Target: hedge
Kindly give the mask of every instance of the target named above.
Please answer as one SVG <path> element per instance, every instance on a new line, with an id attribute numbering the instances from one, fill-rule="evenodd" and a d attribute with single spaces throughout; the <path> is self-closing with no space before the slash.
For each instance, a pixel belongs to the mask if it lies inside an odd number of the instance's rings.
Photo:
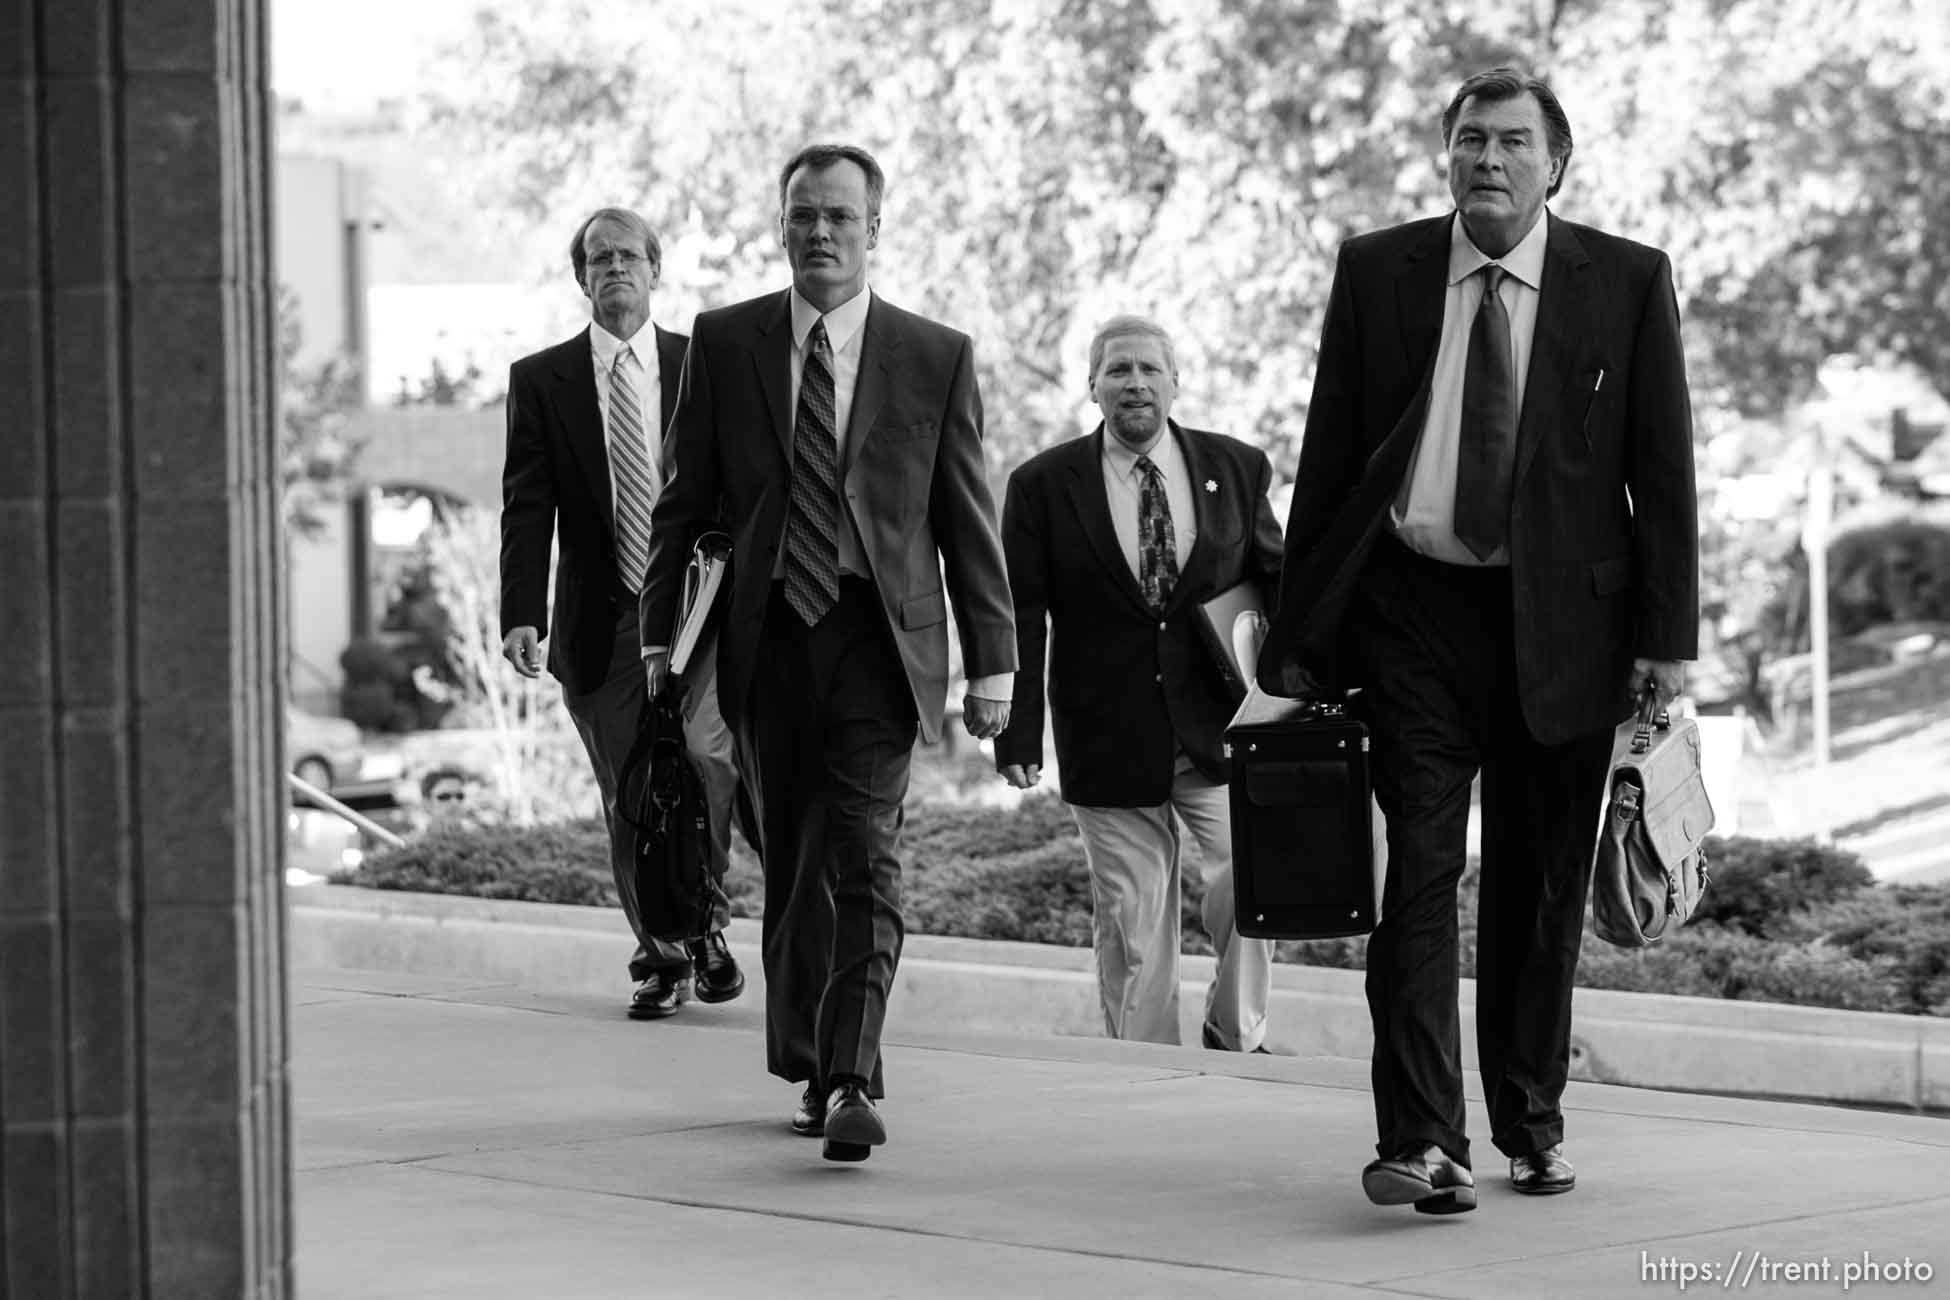
<path id="1" fill-rule="evenodd" d="M 1713 879 L 1697 919 L 1662 944 L 1643 950 L 1615 950 L 1587 932 L 1578 980 L 1584 987 L 1682 994 L 1865 1010 L 1950 1016 L 1950 886 L 1878 886 L 1855 855 L 1804 841 L 1735 838 L 1708 840 Z M 1025 798 L 1015 810 L 921 798 L 910 805 L 902 839 L 904 916 L 912 933 L 1087 946 L 1091 943 L 1091 903 L 1081 844 L 1066 808 L 1052 795 Z M 535 901 L 616 905 L 603 826 L 594 819 L 531 828 L 481 825 L 439 828 L 399 849 L 378 853 L 344 880 L 363 886 Z M 1276 958 L 1285 962 L 1362 970 L 1367 940 L 1356 938 L 1276 944 Z M 737 842 L 726 884 L 734 916 L 757 916 L 764 887 L 755 859 Z M 1203 889 L 1195 854 L 1187 852 L 1182 903 L 1186 952 L 1211 952 L 1199 920 Z M 1458 892 L 1462 970 L 1474 969 L 1476 864 L 1470 862 Z"/>

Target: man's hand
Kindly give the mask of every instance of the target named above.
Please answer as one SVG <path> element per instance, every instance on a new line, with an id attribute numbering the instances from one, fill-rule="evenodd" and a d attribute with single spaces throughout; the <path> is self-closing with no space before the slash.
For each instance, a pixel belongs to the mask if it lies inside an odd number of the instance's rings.
<path id="1" fill-rule="evenodd" d="M 1040 764 L 1007 764 L 1000 769 L 1000 773 L 1008 784 L 1018 789 L 1026 790 L 1035 786 L 1040 780 Z"/>
<path id="2" fill-rule="evenodd" d="M 1684 684 L 1684 662 L 1643 658 L 1635 658 L 1628 687 L 1628 694 L 1635 708 L 1649 690 L 1654 696 L 1654 714 L 1664 712 L 1681 691 Z"/>
<path id="3" fill-rule="evenodd" d="M 979 740 L 994 738 L 1007 727 L 1011 712 L 1011 702 L 991 700 L 968 694 L 964 699 L 963 712 L 965 727 L 969 734 Z"/>
<path id="4" fill-rule="evenodd" d="M 510 631 L 502 642 L 502 654 L 522 676 L 533 679 L 541 675 L 543 659 L 539 644 L 540 639 L 537 628 L 530 626 L 521 626 Z"/>
<path id="5" fill-rule="evenodd" d="M 668 686 L 670 677 L 669 668 L 669 654 L 667 650 L 650 651 L 644 656 L 643 662 L 646 673 L 646 685 L 649 698 L 656 701 Z"/>

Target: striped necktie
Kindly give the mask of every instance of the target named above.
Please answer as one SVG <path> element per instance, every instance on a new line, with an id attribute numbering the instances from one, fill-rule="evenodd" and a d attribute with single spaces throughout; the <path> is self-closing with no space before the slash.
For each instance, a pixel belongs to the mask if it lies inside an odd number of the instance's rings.
<path id="1" fill-rule="evenodd" d="M 1178 578 L 1173 521 L 1161 471 L 1146 455 L 1136 457 L 1136 466 L 1143 476 L 1139 505 L 1140 588 L 1147 603 L 1155 611 L 1163 611 Z"/>
<path id="2" fill-rule="evenodd" d="M 807 335 L 796 414 L 786 536 L 785 597 L 809 628 L 817 624 L 837 601 L 839 504 L 837 491 L 834 382 L 829 342 L 822 317 Z"/>
<path id="3" fill-rule="evenodd" d="M 611 373 L 608 412 L 610 461 L 615 481 L 616 531 L 620 578 L 631 592 L 640 590 L 647 566 L 651 533 L 651 513 L 660 485 L 660 477 L 649 451 L 635 377 L 637 368 L 634 351 L 627 345 L 618 354 Z"/>

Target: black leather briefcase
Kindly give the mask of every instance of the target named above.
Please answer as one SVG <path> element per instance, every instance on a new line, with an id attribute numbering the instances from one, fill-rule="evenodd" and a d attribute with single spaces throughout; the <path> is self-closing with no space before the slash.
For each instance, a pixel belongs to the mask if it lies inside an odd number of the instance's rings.
<path id="1" fill-rule="evenodd" d="M 1237 930 L 1244 936 L 1279 939 L 1317 939 L 1364 934 L 1374 929 L 1379 913 L 1380 877 L 1374 843 L 1368 732 L 1340 706 L 1273 697 L 1254 689 L 1225 732 L 1229 767 Z"/>

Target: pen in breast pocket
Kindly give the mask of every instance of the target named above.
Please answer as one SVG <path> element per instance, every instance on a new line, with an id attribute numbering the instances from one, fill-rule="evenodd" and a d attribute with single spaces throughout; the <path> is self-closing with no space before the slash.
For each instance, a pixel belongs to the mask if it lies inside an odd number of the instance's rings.
<path id="1" fill-rule="evenodd" d="M 1597 372 L 1594 380 L 1593 391 L 1594 394 L 1600 390 L 1606 373 L 1605 369 L 1601 368 Z"/>

